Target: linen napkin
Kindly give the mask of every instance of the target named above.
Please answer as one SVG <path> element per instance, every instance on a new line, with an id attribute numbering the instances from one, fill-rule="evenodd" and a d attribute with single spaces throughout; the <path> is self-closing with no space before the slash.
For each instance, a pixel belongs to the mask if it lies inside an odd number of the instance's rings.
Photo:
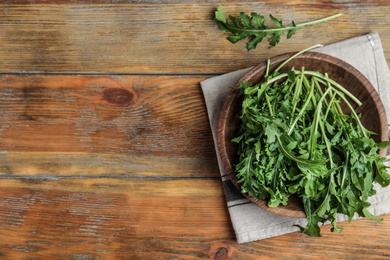
<path id="1" fill-rule="evenodd" d="M 235 231 L 237 242 L 242 243 L 258 240 L 298 231 L 300 230 L 293 224 L 306 225 L 306 219 L 298 219 L 281 216 L 271 213 L 260 208 L 245 198 L 235 187 L 228 178 L 220 161 L 217 146 L 217 130 L 219 114 L 225 98 L 231 88 L 249 68 L 210 78 L 200 83 L 204 96 L 218 160 L 220 171 L 228 209 L 233 227 Z M 390 122 L 390 72 L 384 55 L 380 38 L 377 33 L 372 33 L 364 35 L 321 47 L 312 51 L 325 53 L 339 58 L 350 64 L 356 68 L 367 77 L 376 89 L 380 96 L 384 104 L 387 116 L 388 122 Z M 371 206 L 370 212 L 377 216 L 390 213 L 390 187 L 382 188 L 379 185 L 375 185 L 377 192 L 375 196 L 370 197 Z M 343 215 L 338 215 L 338 223 L 348 219 Z M 340 227 L 345 226 L 340 223 Z"/>

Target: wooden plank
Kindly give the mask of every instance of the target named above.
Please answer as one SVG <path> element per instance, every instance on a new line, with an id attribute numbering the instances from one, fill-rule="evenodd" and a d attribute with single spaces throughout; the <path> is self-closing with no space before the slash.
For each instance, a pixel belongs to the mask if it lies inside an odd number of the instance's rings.
<path id="1" fill-rule="evenodd" d="M 167 177 L 206 177 L 219 178 L 219 172 L 215 156 L 178 157 L 152 156 L 133 156 L 127 153 L 123 154 L 91 153 L 65 153 L 31 152 L 12 152 L 0 154 L 0 175 L 16 178 L 30 176 L 39 176 L 47 178 L 52 178 L 76 176 L 103 177 L 150 177 L 154 176 Z"/>
<path id="2" fill-rule="evenodd" d="M 199 85 L 203 77 L 141 76 L 107 76 L 35 75 L 2 75 L 0 79 L 0 158 L 2 162 L 0 172 L 6 174 L 114 175 L 203 176 L 218 176 L 215 152 L 203 97 Z"/>
<path id="3" fill-rule="evenodd" d="M 84 4 L 65 1 L 59 4 L 45 3 L 54 1 L 39 1 L 35 4 L 1 4 L 0 29 L 0 41 L 2 48 L 2 56 L 0 66 L 2 72 L 15 72 L 26 71 L 51 72 L 134 73 L 217 74 L 248 67 L 272 56 L 286 52 L 299 50 L 318 43 L 327 44 L 375 31 L 380 34 L 387 59 L 390 64 L 390 33 L 385 25 L 389 23 L 390 7 L 387 0 L 330 2 L 326 1 L 280 1 L 269 0 L 254 3 L 243 1 L 223 3 L 225 14 L 238 15 L 239 11 L 263 13 L 266 17 L 270 13 L 283 20 L 286 25 L 293 20 L 297 23 L 305 22 L 340 12 L 344 15 L 328 23 L 302 29 L 289 40 L 283 39 L 280 45 L 274 48 L 269 48 L 266 42 L 261 43 L 258 49 L 248 52 L 245 48 L 245 41 L 233 45 L 224 38 L 228 35 L 218 29 L 212 15 L 219 3 L 192 1 L 184 3 L 167 1 L 163 4 L 156 4 L 156 1 L 144 1 L 140 3 L 92 3 L 88 1 Z"/>
<path id="4" fill-rule="evenodd" d="M 385 216 L 382 224 L 367 220 L 353 221 L 349 224 L 339 224 L 346 229 L 340 234 L 330 233 L 329 226 L 322 227 L 323 238 L 311 238 L 298 232 L 247 244 L 237 244 L 227 211 L 220 180 L 204 179 L 173 179 L 165 178 L 139 179 L 71 179 L 49 180 L 23 179 L 25 180 L 5 179 L 0 181 L 0 253 L 2 259 L 83 259 L 200 259 L 204 258 L 219 259 L 257 259 L 261 257 L 273 259 L 302 259 L 316 257 L 336 258 L 383 259 L 390 256 L 390 246 L 387 238 L 390 231 L 390 215 Z"/>
<path id="5" fill-rule="evenodd" d="M 150 259 L 157 256 L 192 255 L 200 254 L 202 249 L 197 245 L 197 241 L 204 242 L 213 233 L 213 237 L 223 239 L 232 235 L 228 221 L 220 183 L 216 180 L 174 180 L 160 179 L 152 180 L 84 179 L 54 181 L 2 180 L 0 192 L 1 199 L 0 210 L 0 255 L 17 259 L 24 257 L 52 257 L 58 259 L 81 259 L 89 255 L 91 259 L 123 257 Z"/>

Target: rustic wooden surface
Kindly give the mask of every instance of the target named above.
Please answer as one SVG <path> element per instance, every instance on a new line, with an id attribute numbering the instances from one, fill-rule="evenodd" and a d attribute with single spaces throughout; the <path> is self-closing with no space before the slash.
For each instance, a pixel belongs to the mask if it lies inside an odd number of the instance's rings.
<path id="1" fill-rule="evenodd" d="M 334 21 L 302 29 L 290 39 L 270 49 L 264 42 L 254 51 L 246 51 L 244 41 L 233 45 L 225 39 L 226 35 L 217 29 L 213 16 L 219 1 L 52 1 L 48 0 L 28 1 L 9 1 L 0 3 L 0 259 L 223 259 L 307 259 L 312 258 L 341 259 L 385 259 L 390 257 L 390 215 L 385 215 L 383 224 L 361 219 L 344 225 L 345 229 L 341 234 L 330 233 L 328 227 L 322 228 L 323 238 L 309 238 L 299 232 L 245 244 L 237 244 L 227 211 L 205 106 L 199 82 L 211 76 L 247 67 L 277 54 L 299 50 L 316 43 L 327 44 L 371 32 L 379 32 L 387 60 L 390 65 L 390 5 L 387 0 L 361 1 L 226 1 L 222 3 L 227 14 L 255 11 L 265 14 L 272 13 L 287 23 L 293 19 L 298 23 L 340 12 L 344 15 Z"/>

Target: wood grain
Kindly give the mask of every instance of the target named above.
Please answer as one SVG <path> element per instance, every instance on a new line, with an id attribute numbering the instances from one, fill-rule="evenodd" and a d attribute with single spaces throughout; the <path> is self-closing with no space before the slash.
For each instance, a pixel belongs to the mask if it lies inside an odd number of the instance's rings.
<path id="1" fill-rule="evenodd" d="M 2 259 L 197 259 L 257 259 L 261 257 L 273 259 L 303 259 L 317 257 L 329 259 L 357 259 L 383 259 L 390 256 L 390 246 L 387 238 L 390 231 L 390 217 L 386 216 L 384 222 L 378 223 L 368 220 L 359 220 L 339 224 L 346 229 L 340 234 L 330 233 L 329 226 L 322 227 L 323 238 L 311 238 L 297 232 L 270 239 L 240 245 L 234 242 L 234 235 L 230 222 L 220 181 L 207 179 L 110 179 L 17 180 L 1 180 L 0 185 L 0 254 Z"/>
<path id="2" fill-rule="evenodd" d="M 1 149 L 0 158 L 3 162 L 0 168 L 1 174 L 51 174 L 74 175 L 116 175 L 203 176 L 218 176 L 215 153 L 205 106 L 198 82 L 205 78 L 195 77 L 151 76 L 122 76 L 4 75 L 0 77 L 0 145 Z"/>
<path id="3" fill-rule="evenodd" d="M 223 6 L 226 14 L 237 15 L 241 11 L 262 13 L 266 16 L 270 13 L 282 19 L 286 25 L 293 20 L 297 23 L 309 21 L 340 12 L 342 16 L 330 22 L 302 29 L 288 41 L 284 39 L 276 48 L 269 48 L 265 42 L 261 43 L 258 49 L 248 52 L 245 48 L 245 41 L 233 45 L 226 40 L 227 34 L 218 29 L 214 20 L 214 11 L 221 2 L 187 1 L 183 3 L 176 1 L 150 1 L 119 3 L 85 1 L 59 2 L 54 1 L 16 1 L 0 5 L 0 37 L 2 57 L 0 61 L 1 72 L 18 72 L 22 71 L 75 73 L 136 73 L 217 74 L 243 68 L 257 64 L 265 59 L 278 54 L 299 50 L 318 43 L 327 44 L 371 32 L 378 32 L 382 39 L 385 55 L 390 63 L 390 33 L 386 25 L 390 22 L 389 17 L 390 8 L 387 0 L 363 1 L 293 1 L 270 0 L 261 2 L 239 1 L 224 2 Z M 24 2 L 30 2 L 34 4 L 19 4 Z"/>
<path id="4" fill-rule="evenodd" d="M 21 260 L 22 257 L 36 257 L 40 259 L 102 259 L 119 257 L 129 259 L 150 259 L 158 257 L 181 256 L 187 259 L 206 254 L 200 245 L 208 240 L 211 233 L 214 239 L 224 239 L 232 234 L 229 226 L 219 180 L 194 180 L 190 181 L 165 179 L 145 180 L 120 180 L 116 179 L 74 180 L 54 181 L 26 181 L 4 180 L 0 182 L 1 188 L 0 221 L 1 229 L 0 256 Z"/>
<path id="5" fill-rule="evenodd" d="M 387 0 L 353 1 L 225 1 L 223 5 L 226 14 L 237 15 L 241 11 L 273 14 L 287 23 L 293 20 L 298 23 L 324 17 L 337 12 L 344 15 L 329 23 L 305 28 L 273 49 L 264 42 L 256 50 L 247 52 L 244 41 L 233 45 L 225 39 L 227 35 L 218 29 L 212 16 L 220 1 L 204 1 L 50 0 L 8 0 L 0 4 L 0 259 L 11 259 L 276 259 L 342 258 L 347 259 L 384 259 L 390 257 L 389 236 L 390 218 L 387 214 L 381 224 L 364 219 L 341 225 L 346 228 L 342 234 L 331 234 L 328 227 L 322 227 L 323 237 L 318 239 L 295 233 L 245 244 L 237 244 L 227 210 L 205 106 L 199 84 L 201 80 L 218 74 L 248 67 L 277 54 L 299 50 L 317 43 L 327 44 L 371 32 L 378 32 L 381 37 L 385 55 L 390 64 L 389 4 Z"/>

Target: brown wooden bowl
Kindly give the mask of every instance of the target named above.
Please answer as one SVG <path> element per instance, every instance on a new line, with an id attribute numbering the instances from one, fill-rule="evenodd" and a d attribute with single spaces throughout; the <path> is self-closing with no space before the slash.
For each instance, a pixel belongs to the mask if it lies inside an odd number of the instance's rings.
<path id="1" fill-rule="evenodd" d="M 313 52 L 306 52 L 295 58 L 285 65 L 281 71 L 288 70 L 294 67 L 298 70 L 303 66 L 308 70 L 314 70 L 323 73 L 328 73 L 329 77 L 343 86 L 362 102 L 361 106 L 355 106 L 357 113 L 362 115 L 361 121 L 364 126 L 378 135 L 373 138 L 377 141 L 388 141 L 388 129 L 387 120 L 384 107 L 378 94 L 367 78 L 351 65 L 337 58 L 324 54 Z M 236 175 L 233 166 L 238 162 L 237 149 L 237 145 L 230 141 L 236 136 L 239 123 L 239 114 L 241 107 L 243 96 L 238 89 L 240 82 L 250 82 L 254 84 L 258 83 L 265 73 L 267 62 L 266 61 L 250 69 L 236 84 L 233 89 L 228 95 L 223 105 L 220 115 L 218 127 L 218 149 L 224 169 L 232 182 L 239 191 L 241 191 L 240 185 L 237 181 Z M 268 207 L 267 202 L 247 195 L 243 194 L 251 201 L 261 208 L 276 214 L 289 217 L 302 218 L 306 217 L 301 203 L 299 199 L 294 197 L 289 200 L 287 206 L 281 206 L 274 208 Z M 282 62 L 295 53 L 286 53 L 270 59 L 271 63 L 271 72 Z M 386 149 L 379 151 L 382 156 L 386 156 Z"/>

